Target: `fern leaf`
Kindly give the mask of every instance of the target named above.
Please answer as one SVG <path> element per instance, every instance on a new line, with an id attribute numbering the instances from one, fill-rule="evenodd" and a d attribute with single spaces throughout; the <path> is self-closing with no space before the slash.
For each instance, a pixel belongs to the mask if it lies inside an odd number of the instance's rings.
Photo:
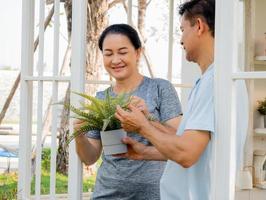
<path id="1" fill-rule="evenodd" d="M 87 125 L 85 125 L 81 127 L 80 130 L 76 131 L 71 135 L 70 136 L 67 141 L 67 143 L 66 141 L 67 145 L 75 138 L 80 135 L 83 134 L 84 134 L 89 131 L 94 130 L 96 130 L 92 127 Z"/>

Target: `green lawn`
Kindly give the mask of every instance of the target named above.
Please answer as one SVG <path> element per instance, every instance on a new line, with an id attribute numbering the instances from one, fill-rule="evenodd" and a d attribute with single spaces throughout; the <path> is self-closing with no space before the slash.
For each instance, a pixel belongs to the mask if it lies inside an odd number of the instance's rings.
<path id="1" fill-rule="evenodd" d="M 13 173 L 0 174 L 0 200 L 11 200 L 16 199 L 17 190 L 18 174 L 13 172 Z M 45 149 L 43 150 L 42 159 L 42 167 L 41 188 L 41 194 L 49 194 L 50 180 L 50 151 L 49 149 Z M 68 187 L 68 179 L 67 175 L 62 175 L 64 174 L 57 173 L 56 176 L 56 193 L 58 194 L 67 193 Z M 83 192 L 86 192 L 94 190 L 93 189 L 96 177 L 96 174 L 88 178 L 84 178 L 83 181 Z M 34 176 L 31 185 L 31 194 L 33 194 L 34 196 L 35 190 L 35 178 Z"/>
<path id="2" fill-rule="evenodd" d="M 7 174 L 1 174 L 0 177 L 0 199 L 3 200 L 9 200 L 16 199 L 17 189 L 17 183 L 18 177 L 17 173 L 9 173 Z M 68 182 L 67 177 L 68 176 L 57 173 L 56 178 L 56 193 L 59 194 L 63 193 L 67 193 L 68 186 Z M 42 171 L 41 190 L 41 194 L 49 194 L 50 180 L 49 172 L 44 170 Z M 95 175 L 91 177 L 83 180 L 83 192 L 88 192 L 88 191 L 93 189 L 94 184 L 95 180 Z M 35 194 L 35 179 L 33 179 L 31 186 L 31 194 Z"/>

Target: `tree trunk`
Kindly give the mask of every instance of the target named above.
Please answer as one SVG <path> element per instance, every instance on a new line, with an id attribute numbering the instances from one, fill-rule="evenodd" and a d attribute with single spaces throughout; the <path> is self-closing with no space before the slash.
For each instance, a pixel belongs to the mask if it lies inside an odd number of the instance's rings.
<path id="1" fill-rule="evenodd" d="M 147 39 L 146 40 L 145 27 L 145 20 L 146 14 L 147 4 L 147 0 L 138 0 L 138 29 L 142 37 L 144 43 L 145 43 Z"/>
<path id="2" fill-rule="evenodd" d="M 87 42 L 86 71 L 85 80 L 94 80 L 99 78 L 99 70 L 102 64 L 101 56 L 101 52 L 98 48 L 98 38 L 103 30 L 107 25 L 107 15 L 108 5 L 107 0 L 88 0 L 87 15 Z M 60 127 L 59 132 L 59 142 L 57 158 L 57 171 L 67 175 L 68 157 L 68 149 L 66 143 L 69 133 L 69 111 L 65 107 L 62 112 Z M 67 26 L 69 41 L 70 41 L 72 29 L 72 0 L 66 0 L 64 5 L 66 13 L 67 21 Z M 87 85 L 85 90 L 89 94 L 94 94 L 97 89 L 94 85 Z M 69 104 L 70 100 L 69 87 L 68 89 L 68 93 L 65 98 L 64 102 Z"/>
<path id="3" fill-rule="evenodd" d="M 111 2 L 107 0 L 88 0 L 87 17 L 87 43 L 86 66 L 86 80 L 98 80 L 100 74 L 99 72 L 102 65 L 102 58 L 101 53 L 98 47 L 98 40 L 100 35 L 103 30 L 108 24 L 107 11 L 117 3 L 122 3 L 124 0 L 115 0 Z M 60 126 L 59 133 L 59 143 L 57 159 L 57 170 L 62 173 L 67 174 L 68 158 L 68 151 L 66 143 L 67 137 L 69 133 L 69 110 L 63 110 L 62 113 Z M 142 37 L 145 37 L 145 30 L 144 32 L 145 24 L 144 22 L 147 5 L 146 0 L 139 0 L 140 9 L 139 14 L 138 27 L 141 32 Z M 69 42 L 71 37 L 72 17 L 72 0 L 66 0 L 64 5 L 66 13 L 67 21 L 68 32 Z M 97 86 L 89 85 L 87 84 L 85 88 L 87 94 L 93 95 L 97 89 Z M 66 96 L 65 101 L 67 104 L 70 100 L 69 92 Z"/>
<path id="4" fill-rule="evenodd" d="M 57 171 L 63 174 L 67 174 L 68 170 L 68 156 L 69 158 L 68 146 L 66 142 L 68 138 L 69 132 L 69 117 L 68 117 L 70 112 L 69 109 L 63 109 L 62 112 L 61 117 L 61 121 L 59 131 L 58 141 L 59 141 L 58 149 L 57 154 L 57 162 L 56 167 L 57 165 Z M 70 101 L 70 85 L 69 83 L 64 100 L 64 104 L 68 104 Z"/>
<path id="5" fill-rule="evenodd" d="M 108 9 L 108 5 L 107 0 L 88 0 L 87 21 L 87 43 L 86 66 L 86 80 L 98 80 L 99 78 L 99 72 L 102 65 L 102 58 L 101 53 L 98 47 L 98 40 L 100 35 L 103 30 L 108 24 L 107 13 Z M 92 85 L 86 85 L 85 89 L 88 94 L 92 95 L 96 92 L 97 88 L 97 85 L 96 87 Z"/>
<path id="6" fill-rule="evenodd" d="M 59 133 L 58 140 L 58 145 L 56 163 L 57 172 L 64 174 L 68 173 L 67 165 L 68 167 L 68 157 L 69 159 L 68 151 L 68 147 L 66 144 L 69 132 L 69 109 L 65 107 L 64 105 L 61 113 Z M 71 41 L 72 21 L 72 0 L 66 0 L 64 4 L 64 5 L 67 21 L 68 40 L 69 44 Z M 70 100 L 70 84 L 68 84 L 68 86 L 64 100 L 63 99 L 64 104 L 69 104 Z"/>

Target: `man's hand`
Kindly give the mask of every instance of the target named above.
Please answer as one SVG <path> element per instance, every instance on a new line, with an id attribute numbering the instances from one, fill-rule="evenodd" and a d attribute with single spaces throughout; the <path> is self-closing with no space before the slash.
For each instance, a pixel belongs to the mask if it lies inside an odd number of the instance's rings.
<path id="1" fill-rule="evenodd" d="M 128 152 L 127 153 L 114 155 L 114 156 L 119 157 L 126 158 L 134 160 L 142 160 L 146 157 L 144 155 L 145 151 L 148 147 L 141 143 L 129 137 L 126 137 L 122 139 L 122 142 L 125 144 L 127 144 L 128 150 Z"/>
<path id="2" fill-rule="evenodd" d="M 130 104 L 134 106 L 144 113 L 145 116 L 149 116 L 149 112 L 146 103 L 145 105 L 145 101 L 141 98 L 137 96 L 132 96 L 130 102 Z"/>
<path id="3" fill-rule="evenodd" d="M 137 108 L 131 104 L 127 108 L 131 111 L 127 111 L 123 110 L 120 106 L 117 106 L 115 117 L 119 120 L 120 120 L 122 128 L 126 131 L 131 132 L 138 132 L 139 134 L 140 129 L 145 126 L 145 124 L 149 123 L 144 114 Z"/>

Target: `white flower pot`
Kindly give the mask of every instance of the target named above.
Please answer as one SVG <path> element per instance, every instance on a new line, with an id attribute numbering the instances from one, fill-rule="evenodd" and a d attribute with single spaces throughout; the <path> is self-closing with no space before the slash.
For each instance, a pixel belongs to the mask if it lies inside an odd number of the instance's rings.
<path id="1" fill-rule="evenodd" d="M 123 144 L 121 140 L 122 140 L 122 138 L 126 137 L 127 133 L 122 129 L 118 129 L 118 130 L 105 131 L 101 131 L 100 134 L 101 134 L 101 138 L 103 149 L 104 154 L 107 155 L 111 155 L 125 153 L 127 152 L 127 145 Z"/>

